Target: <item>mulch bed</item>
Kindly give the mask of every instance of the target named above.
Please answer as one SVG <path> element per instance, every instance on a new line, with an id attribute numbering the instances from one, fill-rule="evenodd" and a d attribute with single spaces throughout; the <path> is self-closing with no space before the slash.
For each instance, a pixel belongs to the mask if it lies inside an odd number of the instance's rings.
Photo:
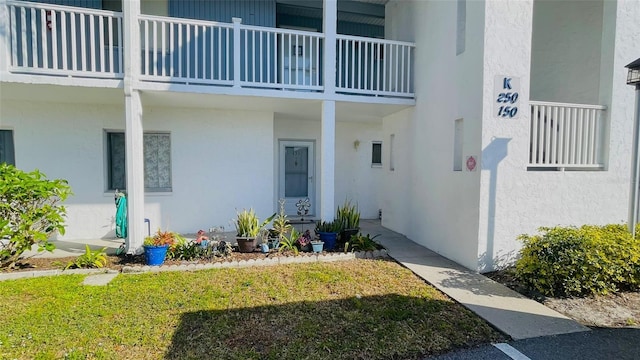
<path id="1" fill-rule="evenodd" d="M 287 251 L 281 253 L 277 252 L 271 252 L 266 254 L 256 251 L 252 253 L 242 253 L 234 251 L 227 257 L 217 257 L 210 259 L 202 259 L 190 261 L 165 259 L 164 265 L 204 264 L 206 263 L 227 262 L 245 260 L 254 260 L 286 256 L 294 256 L 292 252 Z M 50 258 L 38 257 L 33 257 L 22 259 L 15 264 L 14 268 L 0 270 L 0 272 L 12 272 L 42 270 L 61 269 L 65 267 L 69 262 L 73 262 L 77 257 Z M 124 266 L 142 266 L 146 264 L 144 255 L 109 255 L 106 269 L 121 271 Z M 315 253 L 299 252 L 297 256 L 309 256 L 316 255 Z M 332 251 L 324 251 L 318 254 L 332 253 Z"/>
<path id="2" fill-rule="evenodd" d="M 623 292 L 605 295 L 567 298 L 556 298 L 548 297 L 528 288 L 519 281 L 515 276 L 513 268 L 509 268 L 504 270 L 491 272 L 484 275 L 524 295 L 541 303 L 548 307 L 573 319 L 586 326 L 595 327 L 640 327 L 640 292 Z"/>

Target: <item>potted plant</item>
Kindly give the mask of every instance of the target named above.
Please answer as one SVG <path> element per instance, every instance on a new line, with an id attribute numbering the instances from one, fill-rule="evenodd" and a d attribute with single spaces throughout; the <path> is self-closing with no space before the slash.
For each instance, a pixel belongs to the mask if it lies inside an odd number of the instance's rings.
<path id="1" fill-rule="evenodd" d="M 312 250 L 311 239 L 311 235 L 309 230 L 306 230 L 304 233 L 297 238 L 296 243 L 297 247 L 303 252 L 309 252 Z"/>
<path id="2" fill-rule="evenodd" d="M 152 236 L 146 237 L 143 244 L 145 255 L 147 265 L 156 266 L 162 265 L 166 257 L 168 248 L 176 243 L 179 236 L 175 233 L 168 231 L 162 231 L 160 229 Z"/>
<path id="3" fill-rule="evenodd" d="M 324 250 L 331 250 L 335 247 L 338 234 L 342 229 L 342 224 L 338 221 L 332 221 L 328 222 L 324 221 L 317 221 L 315 231 L 319 234 L 320 240 L 324 242 Z"/>
<path id="4" fill-rule="evenodd" d="M 260 232 L 268 222 L 269 223 L 274 217 L 275 213 L 263 222 L 261 224 L 255 212 L 252 208 L 248 210 L 245 209 L 241 212 L 237 213 L 237 217 L 234 224 L 237 231 L 236 237 L 238 245 L 239 251 L 243 253 L 253 252 L 256 247 L 256 239 Z"/>
<path id="5" fill-rule="evenodd" d="M 312 240 L 311 243 L 312 249 L 314 253 L 319 253 L 323 251 L 324 242 L 320 240 Z"/>
<path id="6" fill-rule="evenodd" d="M 350 201 L 346 201 L 342 207 L 339 206 L 337 209 L 337 216 L 336 220 L 340 222 L 343 227 L 340 233 L 340 239 L 341 243 L 347 242 L 353 236 L 358 234 L 359 230 L 360 214 L 358 210 L 357 205 L 352 205 Z"/>
<path id="7" fill-rule="evenodd" d="M 200 230 L 197 232 L 197 236 L 195 240 L 195 243 L 199 244 L 202 248 L 206 248 L 207 247 L 209 242 L 209 238 L 204 230 Z"/>
<path id="8" fill-rule="evenodd" d="M 269 244 L 269 230 L 263 229 L 260 231 L 260 235 L 261 241 L 260 248 L 262 253 L 269 253 L 270 249 Z"/>

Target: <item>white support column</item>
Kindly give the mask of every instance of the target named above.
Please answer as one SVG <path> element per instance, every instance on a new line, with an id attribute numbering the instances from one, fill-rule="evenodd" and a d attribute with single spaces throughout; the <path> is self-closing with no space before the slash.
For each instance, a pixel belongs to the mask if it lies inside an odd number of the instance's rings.
<path id="1" fill-rule="evenodd" d="M 324 63 L 324 86 L 325 94 L 331 96 L 335 93 L 336 73 L 336 44 L 337 22 L 337 0 L 323 0 L 323 18 L 324 46 L 323 65 Z"/>
<path id="2" fill-rule="evenodd" d="M 144 165 L 143 142 L 142 107 L 140 99 L 140 95 L 137 90 L 133 90 L 125 96 L 126 121 L 125 134 L 126 158 L 126 177 L 128 213 L 128 244 L 126 252 L 130 254 L 141 252 L 144 238 L 146 234 L 144 223 Z"/>
<path id="3" fill-rule="evenodd" d="M 124 32 L 124 78 L 125 112 L 126 179 L 128 207 L 128 244 L 126 252 L 132 254 L 141 252 L 145 234 L 144 219 L 144 167 L 142 115 L 143 111 L 139 91 L 135 89 L 140 70 L 141 56 L 139 17 L 140 13 L 140 0 L 128 0 L 123 2 Z"/>
<path id="4" fill-rule="evenodd" d="M 322 106 L 321 133 L 321 177 L 320 190 L 321 194 L 320 203 L 320 218 L 324 221 L 330 221 L 334 219 L 335 215 L 335 138 L 336 105 L 334 100 L 324 100 Z M 324 90 L 327 97 L 331 97 L 335 94 L 336 70 L 336 44 L 337 22 L 337 0 L 323 0 L 323 21 L 324 43 L 324 56 L 323 60 L 324 68 Z"/>
<path id="5" fill-rule="evenodd" d="M 335 106 L 335 101 L 331 100 L 324 100 L 322 106 L 321 133 L 321 177 L 320 190 L 321 194 L 320 205 L 320 218 L 324 221 L 330 221 L 334 219 L 335 215 L 335 210 L 334 206 L 335 198 L 335 117 L 336 113 Z"/>

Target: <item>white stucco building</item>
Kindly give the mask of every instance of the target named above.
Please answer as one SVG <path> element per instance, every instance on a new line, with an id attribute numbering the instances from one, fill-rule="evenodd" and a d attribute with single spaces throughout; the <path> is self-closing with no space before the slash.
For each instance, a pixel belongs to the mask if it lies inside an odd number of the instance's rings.
<path id="1" fill-rule="evenodd" d="M 144 219 L 150 219 L 151 226 L 186 232 L 229 223 L 237 209 L 252 207 L 264 218 L 277 210 L 277 200 L 285 196 L 291 213 L 297 200 L 309 197 L 312 218 L 332 219 L 336 207 L 346 199 L 357 202 L 364 218 L 377 218 L 381 211 L 383 225 L 474 270 L 486 271 L 512 259 L 519 246 L 516 237 L 542 226 L 619 223 L 627 218 L 634 101 L 634 90 L 625 84 L 626 65 L 640 56 L 640 1 L 596 1 L 537 0 L 523 1 L 337 0 L 51 0 L 35 2 L 0 0 L 0 159 L 25 170 L 39 169 L 50 177 L 68 179 L 75 195 L 68 200 L 67 239 L 114 238 L 114 190 L 126 188 L 129 200 L 130 252 L 139 248 L 147 231 Z"/>

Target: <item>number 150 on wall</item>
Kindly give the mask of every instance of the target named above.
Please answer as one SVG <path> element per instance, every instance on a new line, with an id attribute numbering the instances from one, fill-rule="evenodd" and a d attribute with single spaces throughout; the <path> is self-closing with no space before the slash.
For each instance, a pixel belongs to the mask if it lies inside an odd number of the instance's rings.
<path id="1" fill-rule="evenodd" d="M 516 104 L 519 96 L 518 92 L 508 92 L 506 93 L 499 93 L 496 102 L 499 104 Z M 510 105 L 501 105 L 498 110 L 498 116 L 500 117 L 511 118 L 515 117 L 518 111 L 518 107 Z"/>

